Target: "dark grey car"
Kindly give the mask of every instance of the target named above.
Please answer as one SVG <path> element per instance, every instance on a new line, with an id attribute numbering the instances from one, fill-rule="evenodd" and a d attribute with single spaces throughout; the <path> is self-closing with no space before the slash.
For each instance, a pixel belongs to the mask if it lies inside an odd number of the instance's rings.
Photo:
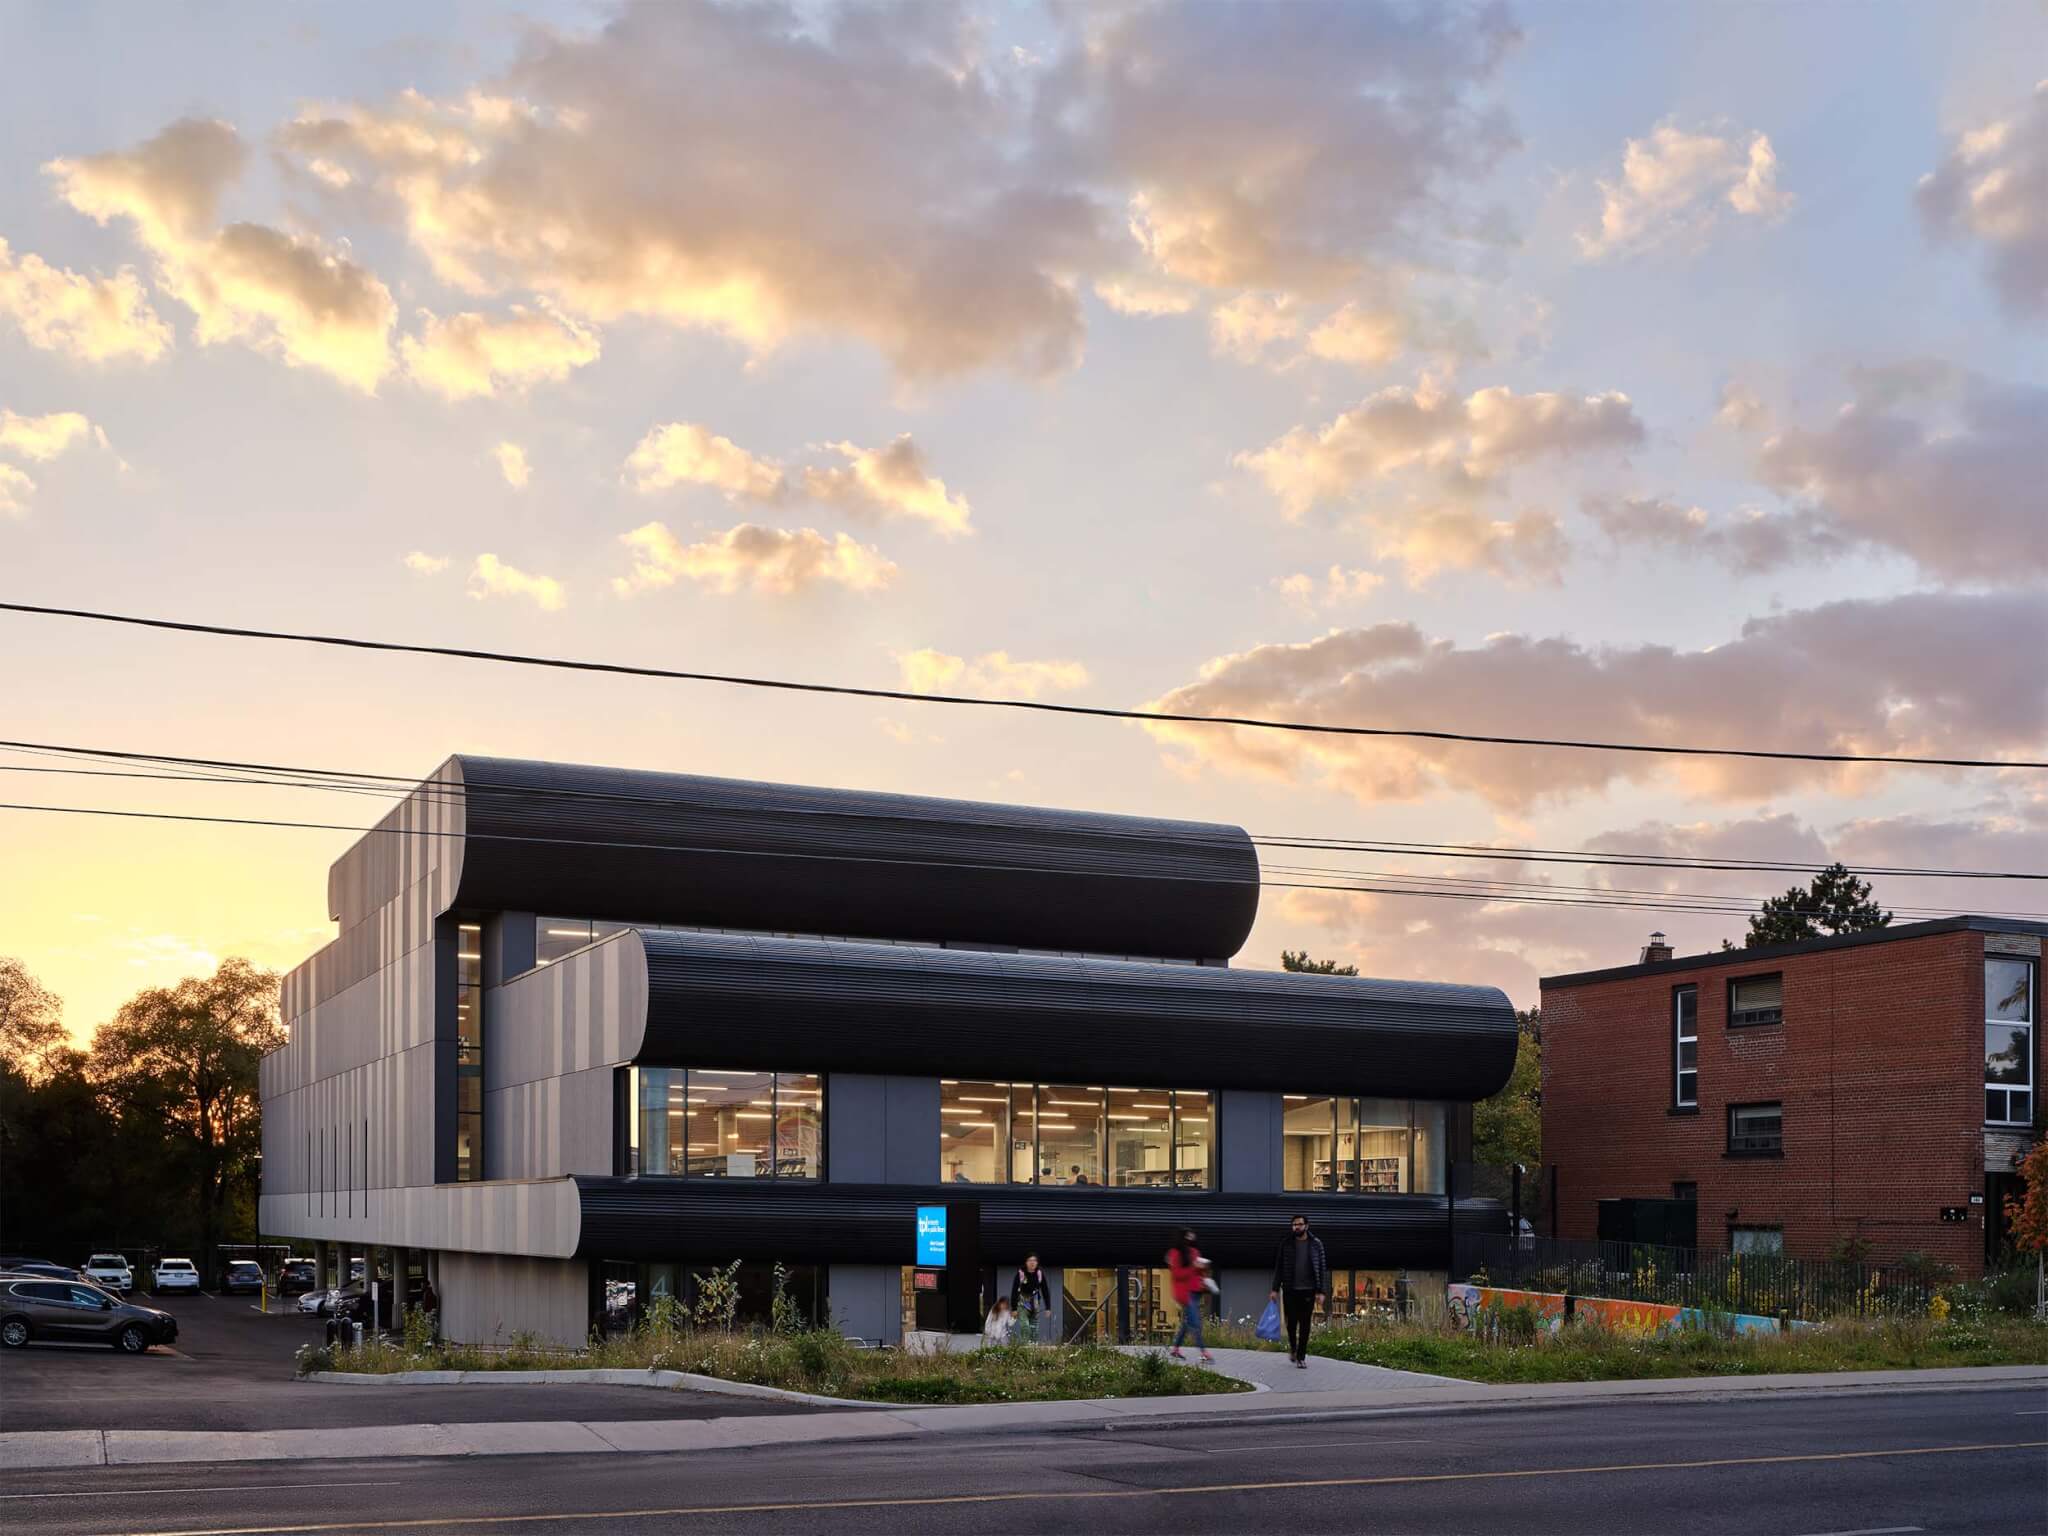
<path id="1" fill-rule="evenodd" d="M 33 1340 L 106 1344 L 127 1354 L 143 1354 L 152 1344 L 173 1342 L 178 1334 L 176 1319 L 166 1312 L 127 1302 L 91 1284 L 53 1280 L 18 1273 L 0 1276 L 0 1345 L 18 1349 Z"/>

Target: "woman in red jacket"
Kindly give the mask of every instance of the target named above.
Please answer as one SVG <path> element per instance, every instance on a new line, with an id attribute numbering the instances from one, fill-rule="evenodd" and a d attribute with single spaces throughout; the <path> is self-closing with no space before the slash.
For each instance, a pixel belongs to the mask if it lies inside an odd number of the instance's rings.
<path id="1" fill-rule="evenodd" d="M 1183 1340 L 1191 1336 L 1204 1363 L 1213 1361 L 1203 1339 L 1201 1310 L 1207 1286 L 1207 1271 L 1211 1263 L 1199 1253 L 1194 1230 L 1184 1230 L 1178 1242 L 1167 1251 L 1166 1260 L 1175 1299 L 1182 1309 L 1181 1321 L 1170 1351 L 1171 1358 L 1185 1359 L 1181 1346 Z"/>

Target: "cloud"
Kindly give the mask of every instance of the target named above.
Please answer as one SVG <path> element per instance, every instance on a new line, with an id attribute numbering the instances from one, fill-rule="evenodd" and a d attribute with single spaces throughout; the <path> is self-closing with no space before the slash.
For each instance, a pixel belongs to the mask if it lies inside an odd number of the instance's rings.
<path id="1" fill-rule="evenodd" d="M 1308 336 L 1307 351 L 1315 357 L 1365 368 L 1381 367 L 1397 358 L 1409 343 L 1412 326 L 1406 316 L 1394 309 L 1348 302 L 1314 328 Z"/>
<path id="2" fill-rule="evenodd" d="M 429 555 L 422 551 L 415 550 L 407 554 L 403 559 L 404 565 L 413 572 L 420 575 L 435 575 L 445 570 L 451 562 L 447 557 Z"/>
<path id="3" fill-rule="evenodd" d="M 422 387 L 449 400 L 515 393 L 541 381 L 555 382 L 599 358 L 600 342 L 594 331 L 552 311 L 514 305 L 504 318 L 466 311 L 443 320 L 423 309 L 419 336 L 404 337 L 400 348 L 408 375 Z"/>
<path id="4" fill-rule="evenodd" d="M 26 516 L 29 498 L 35 490 L 35 482 L 27 473 L 10 464 L 0 462 L 0 516 L 18 518 Z"/>
<path id="5" fill-rule="evenodd" d="M 1761 574 L 1801 562 L 1834 558 L 1854 545 L 1828 516 L 1804 507 L 1771 513 L 1757 508 L 1733 518 L 1715 518 L 1703 508 L 1656 497 L 1586 497 L 1584 511 L 1615 545 L 1633 545 L 1712 558 L 1743 574 Z"/>
<path id="6" fill-rule="evenodd" d="M 1319 502 L 1340 501 L 1367 484 L 1414 468 L 1432 470 L 1453 487 L 1496 480 L 1516 465 L 1539 459 L 1629 447 L 1643 440 L 1645 430 L 1626 394 L 1577 397 L 1554 393 L 1518 394 L 1505 387 L 1485 388 L 1461 399 L 1426 378 L 1418 387 L 1393 386 L 1377 392 L 1320 428 L 1296 427 L 1261 450 L 1238 453 L 1233 462 L 1255 473 L 1279 499 L 1290 518 L 1299 518 Z"/>
<path id="7" fill-rule="evenodd" d="M 1836 603 L 1749 620 L 1728 642 L 1693 651 L 1652 644 L 1590 648 L 1570 640 L 1503 633 L 1472 647 L 1430 638 L 1412 624 L 1395 621 L 1219 656 L 1151 706 L 1162 712 L 1283 718 L 1313 723 L 1481 730 L 1497 735 L 1918 756 L 2037 755 L 2048 730 L 2048 677 L 2037 661 L 2048 649 L 2048 609 L 2037 593 L 1977 594 L 1928 592 Z M 1599 792 L 1617 783 L 1669 781 L 1690 795 L 1739 800 L 1798 785 L 1863 786 L 1889 771 L 1871 767 L 1654 756 L 1377 738 L 1320 737 L 1220 726 L 1162 724 L 1147 729 L 1195 762 L 1290 782 L 1312 779 L 1369 804 L 1464 792 L 1512 810 Z"/>
<path id="8" fill-rule="evenodd" d="M 1332 564 L 1320 581 L 1310 573 L 1295 573 L 1275 581 L 1273 585 L 1290 604 L 1304 612 L 1313 612 L 1320 608 L 1332 608 L 1364 599 L 1384 584 L 1384 577 L 1372 571 Z"/>
<path id="9" fill-rule="evenodd" d="M 469 577 L 469 596 L 479 600 L 496 596 L 530 598 L 542 611 L 557 611 L 565 606 L 563 586 L 554 578 L 530 574 L 501 562 L 495 554 L 486 552 L 478 556 Z"/>
<path id="10" fill-rule="evenodd" d="M 639 492 L 650 493 L 686 484 L 705 485 L 721 491 L 728 499 L 770 503 L 784 499 L 788 486 L 780 464 L 756 456 L 726 438 L 694 423 L 672 423 L 651 429 L 635 448 L 625 464 Z"/>
<path id="11" fill-rule="evenodd" d="M 1290 296 L 1247 292 L 1215 307 L 1210 314 L 1211 350 L 1242 362 L 1256 362 L 1277 342 L 1292 340 L 1300 335 L 1302 322 Z"/>
<path id="12" fill-rule="evenodd" d="M 1016 660 L 1000 649 L 969 659 L 927 648 L 895 655 L 904 686 L 913 692 L 1033 697 L 1047 691 L 1070 691 L 1088 685 L 1088 670 L 1079 662 L 1054 660 L 1038 661 Z"/>
<path id="13" fill-rule="evenodd" d="M 922 454 L 907 433 L 880 450 L 864 450 L 847 441 L 828 445 L 849 463 L 844 467 L 806 469 L 801 482 L 805 495 L 852 511 L 869 511 L 926 522 L 948 537 L 970 532 L 971 507 L 965 497 L 949 493 L 945 482 L 927 471 Z"/>
<path id="14" fill-rule="evenodd" d="M 1541 975 L 1632 963 L 1652 929 L 1664 932 L 1680 954 L 1711 952 L 1725 939 L 1740 941 L 1748 924 L 1743 911 L 1686 910 L 1704 905 L 1751 906 L 1806 878 L 1794 872 L 1546 865 L 1476 855 L 1463 859 L 1406 859 L 1384 854 L 1371 859 L 1374 870 L 1398 869 L 1360 882 L 1380 888 L 1365 894 L 1302 890 L 1285 891 L 1274 906 L 1296 945 L 1313 929 L 1312 951 L 1358 962 L 1367 974 L 1417 975 L 1504 986 L 1520 1007 L 1536 1004 Z M 1840 858 L 1854 869 L 1886 864 L 2037 870 L 2048 855 L 2048 831 L 2022 827 L 1994 807 L 1970 818 L 1890 817 L 1823 828 L 1780 810 L 1726 820 L 1646 821 L 1597 833 L 1562 845 L 1593 855 L 1640 854 L 1677 860 L 1780 861 L 1820 865 Z M 1872 876 L 1875 897 L 1907 923 L 1939 911 L 1981 911 L 2013 902 L 1983 882 L 1890 877 Z M 1485 901 L 1424 894 L 1429 889 L 1490 895 Z M 1601 899 L 1631 905 L 1586 906 Z M 1330 876 L 1299 877 L 1334 884 Z"/>
<path id="15" fill-rule="evenodd" d="M 1716 413 L 1717 422 L 1737 432 L 1746 432 L 1767 427 L 1769 423 L 1769 412 L 1759 397 L 1745 386 L 1732 381 L 1723 387 Z"/>
<path id="16" fill-rule="evenodd" d="M 1555 516 L 1536 509 L 1501 518 L 1491 518 L 1468 505 L 1442 504 L 1394 512 L 1368 513 L 1363 521 L 1376 558 L 1400 562 L 1407 586 L 1423 586 L 1443 571 L 1481 569 L 1513 582 L 1559 582 L 1570 547 Z"/>
<path id="17" fill-rule="evenodd" d="M 794 475 L 777 461 L 756 454 L 696 423 L 671 423 L 651 429 L 631 453 L 625 465 L 637 489 L 647 494 L 683 485 L 703 485 L 720 491 L 729 500 L 771 505 L 801 496 L 851 512 L 924 521 L 950 537 L 970 532 L 971 506 L 964 496 L 951 493 L 944 481 L 929 472 L 921 450 L 907 433 L 872 451 L 844 441 L 824 445 L 825 450 L 838 455 L 844 464 L 806 467 Z"/>
<path id="18" fill-rule="evenodd" d="M 87 362 L 132 361 L 151 363 L 172 347 L 172 331 L 152 310 L 142 283 L 131 269 L 123 267 L 111 277 L 89 276 L 50 265 L 34 253 L 13 254 L 5 240 L 0 238 L 0 313 L 14 322 L 30 345 Z"/>
<path id="19" fill-rule="evenodd" d="M 1940 166 L 1920 181 L 1915 198 L 1928 232 L 1942 239 L 1973 239 L 1985 246 L 1992 282 L 2006 307 L 2017 314 L 2038 315 L 2048 310 L 2048 81 L 2042 81 L 2014 112 L 1956 136 Z"/>
<path id="20" fill-rule="evenodd" d="M 963 13 L 938 7 L 804 13 L 781 7 L 649 6 L 627 8 L 595 32 L 530 29 L 513 68 L 478 97 L 435 102 L 410 93 L 380 107 L 353 105 L 304 114 L 279 135 L 286 153 L 342 171 L 391 207 L 443 280 L 474 293 L 530 290 L 595 323 L 637 316 L 725 335 L 757 354 L 804 335 L 854 336 L 876 346 L 903 376 L 936 377 L 992 365 L 1046 375 L 1074 362 L 1083 328 L 1071 274 L 1095 260 L 1101 210 L 1083 193 L 1030 180 L 1012 154 L 1028 124 L 1016 91 L 985 74 L 977 29 Z"/>
<path id="21" fill-rule="evenodd" d="M 1602 207 L 1598 225 L 1577 234 L 1580 251 L 1589 260 L 1642 253 L 1673 242 L 1700 242 L 1719 220 L 1723 204 L 1741 216 L 1774 220 L 1788 213 L 1796 199 L 1776 185 L 1776 155 L 1767 136 L 1755 132 L 1742 144 L 1736 135 L 1705 131 L 1687 132 L 1668 119 L 1656 126 L 1646 138 L 1627 140 L 1619 180 L 1601 180 Z"/>
<path id="22" fill-rule="evenodd" d="M 1046 71 L 1035 102 L 1042 157 L 1076 178 L 1123 195 L 1127 227 L 1139 253 L 1162 278 L 1218 290 L 1266 289 L 1322 298 L 1359 277 L 1379 251 L 1399 246 L 1442 215 L 1455 186 L 1485 173 L 1513 143 L 1512 132 L 1476 96 L 1516 36 L 1502 9 L 1350 3 L 1275 7 L 1105 8 L 1080 14 L 1082 38 Z"/>
<path id="23" fill-rule="evenodd" d="M 311 240 L 256 223 L 215 224 L 220 198 L 242 170 L 247 152 L 234 128 L 226 123 L 187 117 L 132 150 L 53 160 L 45 166 L 67 203 L 102 224 L 124 219 L 156 259 L 158 285 L 196 315 L 195 337 L 202 345 L 238 340 L 296 366 L 314 367 L 364 392 L 372 391 L 391 366 L 388 337 L 396 316 L 390 293 L 372 273 Z"/>
<path id="24" fill-rule="evenodd" d="M 613 581 L 614 591 L 623 596 L 687 579 L 706 589 L 729 595 L 746 588 L 758 595 L 789 597 L 830 585 L 861 593 L 878 590 L 893 581 L 898 568 L 876 549 L 841 533 L 829 538 L 812 528 L 789 530 L 742 523 L 707 540 L 685 545 L 661 522 L 650 522 L 620 537 L 634 555 L 631 574 Z"/>
<path id="25" fill-rule="evenodd" d="M 1842 538 L 1905 554 L 1937 578 L 2006 585 L 2048 577 L 2048 515 L 2044 515 L 2043 487 L 2048 468 L 2048 389 L 2023 384 L 2003 385 L 1975 377 L 1910 369 L 1869 371 L 1855 379 L 1856 397 L 1820 428 L 1789 427 L 1764 441 L 1758 456 L 1757 477 L 1784 496 L 1798 498 L 1829 518 Z"/>
<path id="26" fill-rule="evenodd" d="M 1098 280 L 1093 287 L 1097 297 L 1112 310 L 1123 315 L 1154 317 L 1185 314 L 1195 307 L 1197 296 L 1195 289 L 1150 281 L 1142 278 L 1116 277 Z"/>
<path id="27" fill-rule="evenodd" d="M 1384 257 L 1448 238 L 1461 192 L 1514 144 L 1511 129 L 1482 95 L 1514 33 L 1497 5 L 1426 7 L 1350 1 L 1271 8 L 1079 9 L 1054 14 L 1058 45 L 1028 71 L 987 46 L 986 22 L 967 7 L 630 6 L 597 30 L 529 29 L 507 72 L 464 94 L 311 107 L 278 134 L 281 150 L 312 192 L 396 221 L 445 282 L 472 293 L 532 292 L 595 325 L 633 316 L 725 335 L 758 356 L 799 337 L 853 337 L 875 347 L 904 378 L 936 378 L 994 366 L 1037 377 L 1073 366 L 1083 350 L 1085 289 L 1125 314 L 1183 313 L 1205 297 L 1251 288 L 1329 295 Z"/>
<path id="28" fill-rule="evenodd" d="M 524 449 L 519 444 L 509 441 L 500 441 L 493 450 L 494 459 L 506 484 L 514 490 L 524 490 L 531 481 L 531 468 Z"/>
<path id="29" fill-rule="evenodd" d="M 88 418 L 78 412 L 59 412 L 36 417 L 21 416 L 11 410 L 0 410 L 0 448 L 36 462 L 45 462 L 59 456 L 77 443 L 98 437 L 104 443 L 104 434 L 97 433 Z"/>

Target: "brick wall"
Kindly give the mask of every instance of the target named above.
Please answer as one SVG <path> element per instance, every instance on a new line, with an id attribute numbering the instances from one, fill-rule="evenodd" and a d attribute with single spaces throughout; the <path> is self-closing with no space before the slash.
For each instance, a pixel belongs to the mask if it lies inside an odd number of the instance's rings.
<path id="1" fill-rule="evenodd" d="M 1861 1236 L 1880 1259 L 1919 1249 L 1973 1275 L 1983 1269 L 1982 1207 L 1966 1223 L 1943 1223 L 1940 1208 L 1965 1205 L 1984 1190 L 1982 933 L 1963 931 L 1787 956 L 1751 965 L 1715 964 L 1543 989 L 1544 1160 L 1558 1165 L 1559 1235 L 1594 1238 L 1600 1197 L 1670 1197 L 1674 1181 L 1698 1183 L 1700 1245 L 1723 1248 L 1730 1224 L 1780 1226 L 1788 1254 L 1822 1258 L 1840 1237 Z M 1698 1112 L 1672 1112 L 1672 997 L 1675 986 L 1698 985 Z M 1783 1104 L 1783 1158 L 1727 1156 L 1727 1105 L 1765 1101 Z M 1728 981 L 1772 970 L 1784 977 L 1784 1022 L 1773 1026 L 1727 1027 Z"/>

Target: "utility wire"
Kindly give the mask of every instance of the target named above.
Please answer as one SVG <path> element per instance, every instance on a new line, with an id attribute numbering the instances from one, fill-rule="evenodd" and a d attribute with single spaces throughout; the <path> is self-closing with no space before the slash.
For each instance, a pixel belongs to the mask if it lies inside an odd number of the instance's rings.
<path id="1" fill-rule="evenodd" d="M 236 771 L 217 775 L 137 772 L 127 776 L 186 782 L 216 782 L 365 794 L 390 799 L 411 796 L 429 804 L 463 805 L 471 793 L 489 805 L 552 800 L 600 802 L 748 815 L 768 813 L 918 824 L 925 819 L 809 806 L 705 807 L 700 801 L 559 786 L 500 786 L 426 781 L 415 777 L 0 740 L 0 749 L 26 753 Z M 1633 853 L 1593 854 L 1555 849 L 1527 849 L 1490 845 L 1354 839 L 1311 839 L 1303 835 L 1249 835 L 1253 844 L 1278 850 L 1373 853 L 1397 857 L 1477 858 L 1485 862 L 1526 862 L 1650 869 L 1664 868 L 1739 873 L 1812 873 L 1828 866 L 1810 862 L 1676 857 Z M 1899 878 L 2048 880 L 2048 873 L 1892 866 L 1859 866 L 1859 873 Z M 1200 824 L 1182 824 L 1171 836 L 1138 829 L 1104 833 L 1124 841 L 1237 847 L 1237 840 L 1199 836 Z M 1040 832 L 1042 824 L 981 819 L 963 824 Z M 47 770 L 93 776 L 98 770 Z"/>
<path id="2" fill-rule="evenodd" d="M 1134 710 L 1014 698 L 986 698 L 666 668 L 310 633 L 256 629 L 53 606 L 0 602 L 0 611 L 222 637 L 277 641 L 370 651 L 431 656 L 581 672 L 696 682 L 787 692 L 1123 720 L 1146 724 L 1173 723 L 1365 738 L 1393 738 L 1478 744 L 1696 757 L 1987 769 L 2048 768 L 2044 760 L 1956 758 L 1594 741 L 1396 727 L 1341 725 L 1251 717 Z"/>
<path id="3" fill-rule="evenodd" d="M 1759 906 L 1768 898 L 1735 894 L 1508 880 L 1475 875 L 1432 875 L 1391 869 L 1361 869 L 1337 866 L 1280 864 L 1261 861 L 1262 872 L 1282 875 L 1339 877 L 1458 887 L 1462 893 L 1480 897 L 1490 892 L 1540 891 L 1548 893 L 1646 897 L 1673 903 L 1690 901 L 1741 902 Z M 301 788 L 344 793 L 389 794 L 385 789 L 358 789 L 351 786 L 224 775 L 197 775 L 120 770 L 71 769 L 24 765 L 0 764 L 0 772 L 26 772 L 181 783 L 222 784 Z M 1909 915 L 1949 915 L 1955 908 L 1894 903 L 1892 911 Z M 1984 915 L 2048 919 L 2048 912 L 2003 911 Z"/>
<path id="4" fill-rule="evenodd" d="M 1707 898 L 1698 903 L 1649 902 L 1589 896 L 1518 896 L 1318 882 L 1234 878 L 1225 876 L 1179 875 L 1168 877 L 1184 882 L 1478 901 L 1496 904 L 1547 905 L 1749 916 L 1756 907 L 1737 898 Z M 736 849 L 579 838 L 553 838 L 516 834 L 465 832 L 469 840 L 586 848 L 603 848 L 655 853 L 805 860 L 1036 875 L 1059 875 L 1059 871 L 975 861 L 958 862 L 788 850 Z M 351 832 L 361 835 L 445 837 L 454 835 L 423 829 L 117 809 L 0 802 L 0 810 L 216 825 Z M 1084 872 L 1088 878 L 1158 879 L 1141 871 L 1097 869 Z"/>

